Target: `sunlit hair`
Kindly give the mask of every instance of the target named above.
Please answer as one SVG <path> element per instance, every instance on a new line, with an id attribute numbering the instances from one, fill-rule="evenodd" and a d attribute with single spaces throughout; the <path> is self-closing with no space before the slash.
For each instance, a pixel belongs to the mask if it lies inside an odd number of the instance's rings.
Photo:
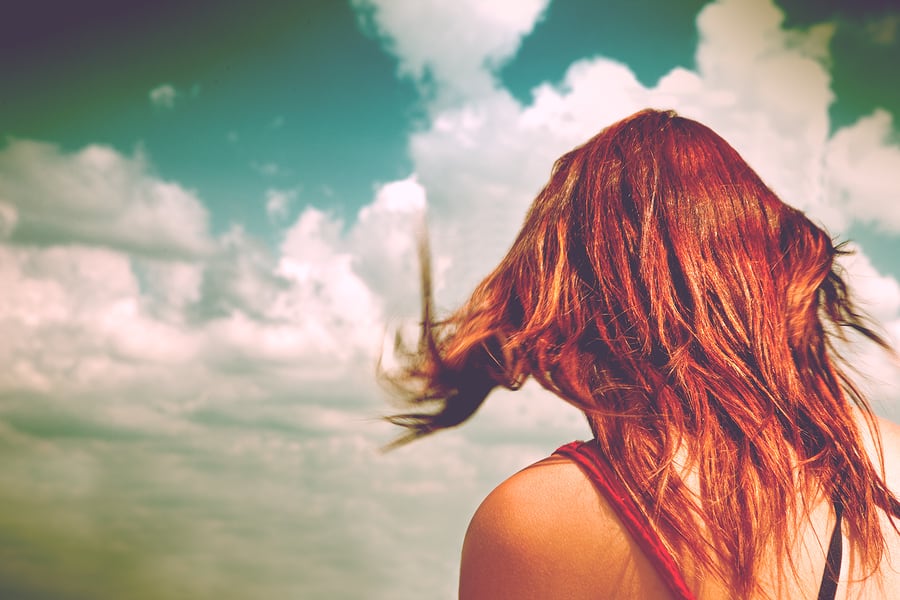
<path id="1" fill-rule="evenodd" d="M 645 110 L 613 125 L 557 160 L 549 182 L 536 198 L 509 253 L 457 311 L 441 321 L 433 318 L 427 252 L 423 252 L 424 320 L 420 345 L 409 352 L 397 347 L 404 366 L 389 377 L 413 409 L 388 420 L 408 429 L 398 444 L 466 421 L 496 386 L 516 389 L 529 377 L 585 412 L 603 454 L 683 567 L 686 555 L 701 573 L 716 577 L 740 598 L 759 592 L 761 566 L 775 557 L 781 578 L 796 572 L 789 550 L 807 505 L 819 494 L 842 506 L 863 576 L 875 570 L 885 548 L 875 506 L 900 516 L 900 504 L 886 487 L 882 469 L 868 459 L 851 408 L 854 403 L 873 424 L 866 401 L 840 369 L 835 345 L 850 329 L 887 348 L 855 309 L 834 259 L 842 252 L 822 229 L 777 197 L 726 141 L 704 125 L 669 112 Z M 678 461 L 692 465 L 700 483 L 697 498 L 678 477 Z"/>

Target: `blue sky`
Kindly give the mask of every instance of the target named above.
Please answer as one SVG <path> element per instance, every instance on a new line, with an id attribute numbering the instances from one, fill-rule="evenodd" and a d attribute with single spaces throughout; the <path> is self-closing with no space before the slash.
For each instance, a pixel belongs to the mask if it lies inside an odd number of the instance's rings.
<path id="1" fill-rule="evenodd" d="M 236 2 L 158 3 L 144 8 L 97 0 L 85 3 L 33 3 L 0 26 L 0 327 L 0 437 L 6 463 L 0 478 L 0 595 L 26 598 L 211 597 L 398 598 L 453 597 L 461 535 L 479 500 L 504 477 L 587 431 L 577 413 L 533 386 L 491 399 L 471 425 L 385 456 L 376 451 L 393 433 L 375 418 L 388 408 L 372 374 L 386 329 L 414 322 L 418 299 L 413 232 L 426 206 L 434 248 L 438 306 L 451 309 L 501 257 L 556 157 L 606 125 L 646 106 L 674 109 L 707 123 L 731 141 L 777 192 L 858 250 L 844 265 L 859 296 L 893 339 L 900 340 L 900 88 L 894 70 L 900 56 L 900 12 L 874 3 L 726 0 L 715 2 L 430 2 L 377 0 L 240 3 Z M 900 421 L 899 370 L 884 356 L 864 347 L 852 356 L 868 372 L 871 397 L 878 413 Z"/>

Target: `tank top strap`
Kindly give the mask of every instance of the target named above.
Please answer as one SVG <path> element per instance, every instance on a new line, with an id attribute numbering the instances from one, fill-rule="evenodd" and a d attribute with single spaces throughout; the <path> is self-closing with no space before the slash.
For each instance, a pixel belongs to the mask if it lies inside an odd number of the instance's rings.
<path id="1" fill-rule="evenodd" d="M 841 526 L 843 506 L 839 501 L 835 501 L 834 505 L 835 515 L 835 523 L 826 557 L 826 563 L 821 582 L 817 599 L 820 600 L 834 600 L 836 596 L 836 592 L 839 580 L 842 558 L 842 549 Z"/>
<path id="2" fill-rule="evenodd" d="M 568 458 L 580 466 L 600 493 L 614 510 L 622 523 L 657 571 L 676 600 L 695 600 L 695 596 L 688 587 L 672 556 L 646 518 L 629 496 L 607 462 L 599 453 L 593 443 L 576 441 L 561 447 L 554 453 Z"/>

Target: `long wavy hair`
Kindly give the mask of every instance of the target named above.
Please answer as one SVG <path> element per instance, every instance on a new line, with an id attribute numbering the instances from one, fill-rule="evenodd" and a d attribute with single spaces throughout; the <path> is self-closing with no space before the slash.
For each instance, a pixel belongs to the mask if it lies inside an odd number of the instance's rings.
<path id="1" fill-rule="evenodd" d="M 600 450 L 680 564 L 717 578 L 740 598 L 762 592 L 759 575 L 774 556 L 781 576 L 796 570 L 790 551 L 799 521 L 818 493 L 841 506 L 858 558 L 867 576 L 876 569 L 885 547 L 875 507 L 900 516 L 900 503 L 886 486 L 882 468 L 868 460 L 852 406 L 859 407 L 878 438 L 872 415 L 862 395 L 842 370 L 838 348 L 851 330 L 889 348 L 854 307 L 835 259 L 842 251 L 821 228 L 777 197 L 728 143 L 706 126 L 668 111 L 645 110 L 614 124 L 556 161 L 550 180 L 536 198 L 509 253 L 457 311 L 438 321 L 433 315 L 427 249 L 423 251 L 424 318 L 419 345 L 411 350 L 397 342 L 402 368 L 387 375 L 410 410 L 387 419 L 408 429 L 396 445 L 466 421 L 496 387 L 518 388 L 529 376 L 586 414 Z M 699 494 L 691 492 L 679 475 L 686 462 L 697 475 Z"/>

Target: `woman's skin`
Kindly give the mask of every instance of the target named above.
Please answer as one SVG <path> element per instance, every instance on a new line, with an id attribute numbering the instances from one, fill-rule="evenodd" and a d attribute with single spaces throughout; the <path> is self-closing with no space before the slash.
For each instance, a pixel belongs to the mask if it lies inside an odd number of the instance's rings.
<path id="1" fill-rule="evenodd" d="M 561 456 L 552 456 L 524 469 L 503 482 L 486 498 L 474 516 L 466 535 L 462 553 L 459 595 L 461 600 L 495 600 L 631 598 L 669 598 L 669 593 L 653 567 L 619 521 L 611 507 L 576 464 Z M 800 520 L 794 554 L 800 579 L 779 590 L 773 582 L 765 590 L 771 598 L 815 598 L 821 581 L 827 548 L 835 518 L 830 502 L 822 497 L 812 500 L 808 517 Z M 850 582 L 853 540 L 843 528 L 844 559 L 836 598 L 883 599 L 900 598 L 900 535 L 879 508 L 886 546 L 879 573 L 861 582 Z M 896 495 L 900 490 L 900 426 L 883 420 L 877 420 L 882 442 L 887 484 Z M 734 596 L 713 581 L 684 574 L 699 599 L 730 599 Z M 875 446 L 862 415 L 857 416 L 872 464 L 879 465 Z M 775 565 L 762 574 L 762 581 L 776 581 Z M 690 472 L 683 479 L 690 485 Z"/>

